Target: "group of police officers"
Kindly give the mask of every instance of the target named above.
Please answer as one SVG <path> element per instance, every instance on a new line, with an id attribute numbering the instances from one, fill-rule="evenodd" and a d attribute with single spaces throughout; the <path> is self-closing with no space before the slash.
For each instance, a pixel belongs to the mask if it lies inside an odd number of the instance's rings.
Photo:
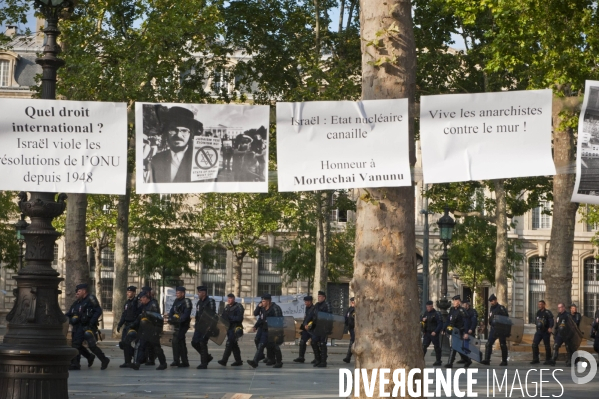
<path id="1" fill-rule="evenodd" d="M 445 321 L 440 312 L 434 309 L 432 300 L 426 303 L 426 311 L 421 315 L 420 320 L 423 336 L 422 346 L 424 356 L 431 343 L 434 347 L 436 359 L 433 365 L 438 366 L 442 365 L 442 358 L 441 336 L 447 335 L 454 339 L 460 340 L 466 345 L 462 345 L 463 352 L 469 352 L 467 343 L 475 337 L 478 320 L 478 312 L 470 304 L 468 300 L 462 301 L 458 294 L 452 298 L 453 302 Z M 539 353 L 539 343 L 543 341 L 546 355 L 544 364 L 554 366 L 558 358 L 560 346 L 564 345 L 567 353 L 566 366 L 570 366 L 572 354 L 576 351 L 571 339 L 573 335 L 572 324 L 570 320 L 579 327 L 582 316 L 577 311 L 576 305 L 571 305 L 569 313 L 563 303 L 558 304 L 558 313 L 555 319 L 551 311 L 546 308 L 545 300 L 539 300 L 538 305 L 538 311 L 536 315 L 536 332 L 533 339 L 532 349 L 533 359 L 530 364 L 540 364 Z M 479 359 L 481 364 L 489 365 L 494 343 L 499 340 L 502 360 L 499 366 L 508 366 L 507 336 L 504 329 L 495 328 L 499 316 L 508 317 L 507 309 L 503 305 L 499 304 L 494 294 L 489 297 L 489 323 L 490 329 L 485 347 L 484 358 Z M 594 350 L 599 354 L 599 309 L 594 316 L 590 338 L 594 340 Z M 460 353 L 461 360 L 457 362 L 463 364 L 467 368 L 472 364 L 472 360 L 466 354 Z M 452 368 L 457 352 L 451 347 L 448 363 L 444 367 Z M 550 343 L 551 333 L 554 337 L 553 353 Z"/>

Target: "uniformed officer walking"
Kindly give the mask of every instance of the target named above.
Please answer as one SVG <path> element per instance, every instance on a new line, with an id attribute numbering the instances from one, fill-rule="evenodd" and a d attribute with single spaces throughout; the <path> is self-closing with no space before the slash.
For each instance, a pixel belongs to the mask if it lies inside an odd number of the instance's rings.
<path id="1" fill-rule="evenodd" d="M 117 333 L 122 329 L 121 339 L 118 346 L 123 350 L 125 362 L 118 367 L 122 368 L 129 368 L 131 365 L 134 353 L 134 349 L 132 345 L 137 339 L 137 331 L 131 327 L 136 320 L 139 312 L 138 301 L 136 297 L 136 286 L 129 286 L 127 289 L 127 299 L 125 302 L 121 317 L 117 327 Z"/>
<path id="2" fill-rule="evenodd" d="M 201 359 L 201 363 L 197 367 L 197 369 L 207 369 L 208 363 L 214 359 L 208 352 L 208 347 L 209 335 L 201 332 L 198 328 L 201 316 L 205 312 L 209 312 L 212 314 L 216 314 L 216 305 L 214 299 L 208 296 L 206 286 L 198 286 L 197 288 L 199 300 L 196 305 L 196 312 L 195 331 L 192 340 L 192 345 L 200 355 Z"/>
<path id="3" fill-rule="evenodd" d="M 327 335 L 318 335 L 314 332 L 312 332 L 312 336 L 313 348 L 315 352 L 316 362 L 313 367 L 327 367 Z M 318 302 L 313 306 L 315 307 L 312 319 L 308 320 L 308 324 L 312 323 L 309 331 L 315 331 L 315 328 L 318 323 L 318 313 L 332 313 L 330 304 L 326 300 L 326 293 L 322 291 L 318 291 Z"/>
<path id="4" fill-rule="evenodd" d="M 313 314 L 316 308 L 314 307 L 313 300 L 312 296 L 304 296 L 305 312 L 304 320 L 300 326 L 300 328 L 299 354 L 298 358 L 294 359 L 293 362 L 300 363 L 305 363 L 305 355 L 307 347 L 307 341 L 311 339 L 311 335 L 309 332 L 309 328 L 307 328 L 308 323 L 314 318 Z M 316 356 L 316 349 L 314 349 L 315 344 L 313 341 L 311 343 Z M 312 362 L 312 364 L 316 364 L 316 357 Z"/>
<path id="5" fill-rule="evenodd" d="M 575 304 L 571 304 L 570 307 L 570 315 L 572 320 L 573 320 L 577 327 L 580 327 L 580 323 L 582 318 L 582 316 L 577 310 L 577 305 Z"/>
<path id="6" fill-rule="evenodd" d="M 161 308 L 158 302 L 155 298 L 155 293 L 153 289 L 149 286 L 143 286 L 142 290 L 138 296 L 138 306 L 142 308 L 141 297 L 148 293 L 152 307 Z M 144 364 L 147 366 L 154 366 L 155 364 L 156 355 L 152 345 L 146 345 L 145 355 L 142 360 L 142 364 Z"/>
<path id="7" fill-rule="evenodd" d="M 152 351 L 157 357 L 160 363 L 156 370 L 163 370 L 167 368 L 166 358 L 160 343 L 160 335 L 164 322 L 156 301 L 152 301 L 149 292 L 143 292 L 140 298 L 141 304 L 140 313 L 133 327 L 139 331 L 139 340 L 137 346 L 135 363 L 130 366 L 133 370 L 139 370 L 141 361 L 145 360 L 146 354 L 146 348 L 150 347 Z"/>
<path id="8" fill-rule="evenodd" d="M 457 295 L 452 298 L 453 302 L 453 306 L 450 308 L 448 316 L 443 328 L 443 334 L 446 334 L 453 338 L 456 335 L 454 331 L 458 332 L 460 337 L 464 340 L 469 339 L 468 331 L 470 328 L 470 319 L 464 308 L 461 305 L 461 297 Z M 451 349 L 448 363 L 444 365 L 447 368 L 452 368 L 456 355 L 456 350 Z M 469 357 L 463 367 L 469 367 L 472 361 Z"/>
<path id="9" fill-rule="evenodd" d="M 465 311 L 469 319 L 469 328 L 467 332 L 470 338 L 475 338 L 476 334 L 476 329 L 478 322 L 478 314 L 476 310 L 471 305 L 470 301 L 467 297 L 462 304 Z M 467 356 L 461 353 L 460 354 L 461 359 L 455 363 L 461 364 L 465 364 L 471 362 Z"/>
<path id="10" fill-rule="evenodd" d="M 346 363 L 350 363 L 352 355 L 352 347 L 354 343 L 355 339 L 355 302 L 354 297 L 350 297 L 350 306 L 348 310 L 345 314 L 345 324 L 348 328 L 348 331 L 350 335 L 350 340 L 347 354 L 343 361 Z"/>
<path id="11" fill-rule="evenodd" d="M 94 295 L 88 293 L 88 284 L 80 284 L 76 286 L 76 300 L 66 314 L 72 327 L 72 347 L 78 349 L 79 353 L 72 361 L 69 370 L 80 370 L 80 357 L 83 356 L 87 358 L 88 362 L 88 367 L 91 367 L 96 356 L 100 359 L 102 371 L 106 369 L 110 361 L 99 348 L 97 345 L 98 327 L 98 320 L 102 314 L 102 310 L 97 299 Z M 87 342 L 89 348 L 93 355 L 88 352 L 83 346 L 83 341 Z"/>
<path id="12" fill-rule="evenodd" d="M 235 295 L 231 293 L 227 295 L 227 304 L 222 313 L 223 318 L 229 321 L 229 327 L 227 331 L 227 340 L 222 359 L 217 362 L 221 365 L 225 367 L 232 352 L 235 360 L 230 366 L 240 366 L 244 363 L 241 359 L 240 348 L 237 340 L 243 336 L 243 330 L 244 308 L 241 304 L 235 301 Z"/>
<path id="13" fill-rule="evenodd" d="M 539 345 L 542 339 L 545 349 L 545 362 L 542 364 L 550 365 L 552 356 L 551 353 L 550 337 L 554 324 L 554 317 L 551 311 L 546 308 L 546 304 L 544 300 L 540 300 L 538 303 L 538 310 L 536 316 L 535 323 L 536 331 L 534 336 L 532 345 L 533 359 L 529 364 L 537 364 L 541 362 L 539 358 L 540 354 Z"/>
<path id="14" fill-rule="evenodd" d="M 427 348 L 433 343 L 436 359 L 433 365 L 437 366 L 442 364 L 441 356 L 442 356 L 439 338 L 443 328 L 443 321 L 440 313 L 433 306 L 433 302 L 429 300 L 426 303 L 426 312 L 421 315 L 420 320 L 423 336 L 423 340 L 422 344 L 423 354 L 425 356 L 427 352 Z"/>
<path id="15" fill-rule="evenodd" d="M 262 303 L 257 321 L 252 329 L 256 332 L 259 327 L 261 331 L 260 341 L 254 357 L 252 360 L 248 360 L 247 363 L 253 368 L 259 367 L 258 366 L 259 359 L 264 358 L 264 350 L 267 346 L 271 346 L 275 356 L 275 361 L 274 368 L 282 368 L 282 354 L 279 345 L 275 343 L 269 343 L 268 336 L 268 325 L 267 318 L 272 317 L 281 317 L 283 316 L 281 308 L 276 303 L 272 302 L 272 295 L 267 293 L 262 296 Z"/>
<path id="16" fill-rule="evenodd" d="M 172 367 L 176 367 L 185 368 L 189 367 L 188 354 L 186 343 L 186 334 L 190 327 L 190 323 L 192 307 L 192 303 L 190 299 L 185 297 L 186 288 L 182 286 L 176 287 L 176 298 L 169 312 L 169 316 L 168 323 L 174 326 L 174 329 L 172 341 L 173 361 L 171 364 Z"/>
<path id="17" fill-rule="evenodd" d="M 558 303 L 558 313 L 555 320 L 555 325 L 553 330 L 554 338 L 553 354 L 551 362 L 551 365 L 555 365 L 559 355 L 559 350 L 562 344 L 565 344 L 567 353 L 566 362 L 566 366 L 571 366 L 571 356 L 573 352 L 568 339 L 573 332 L 572 332 L 568 323 L 571 316 L 571 314 L 567 312 L 564 303 Z"/>
<path id="18" fill-rule="evenodd" d="M 499 338 L 502 358 L 501 366 L 507 366 L 508 349 L 507 346 L 506 337 L 503 335 L 497 336 L 495 329 L 495 316 L 503 316 L 508 317 L 507 309 L 502 305 L 498 303 L 497 298 L 493 293 L 489 298 L 490 305 L 489 315 L 490 333 L 485 348 L 485 357 L 481 364 L 490 365 L 490 358 L 493 350 L 493 346 L 496 340 Z"/>

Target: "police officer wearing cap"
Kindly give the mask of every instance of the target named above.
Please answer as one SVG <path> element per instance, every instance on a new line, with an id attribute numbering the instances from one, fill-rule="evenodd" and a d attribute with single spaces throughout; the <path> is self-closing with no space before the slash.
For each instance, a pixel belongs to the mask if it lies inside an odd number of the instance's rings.
<path id="1" fill-rule="evenodd" d="M 293 362 L 300 363 L 305 363 L 305 355 L 307 347 L 307 342 L 311 337 L 308 326 L 310 320 L 314 318 L 313 315 L 316 308 L 313 303 L 313 297 L 309 295 L 303 298 L 305 306 L 305 316 L 300 328 L 299 354 L 298 358 L 294 359 Z M 316 357 L 312 362 L 314 365 L 317 361 Z M 314 342 L 312 342 L 313 349 L 315 345 Z M 314 349 L 314 354 L 316 355 L 316 349 Z"/>
<path id="2" fill-rule="evenodd" d="M 355 340 L 355 302 L 354 297 L 350 297 L 350 306 L 348 310 L 345 314 L 345 324 L 348 328 L 348 331 L 350 335 L 350 339 L 348 351 L 345 358 L 342 360 L 346 363 L 350 363 L 352 355 L 352 347 Z"/>
<path id="3" fill-rule="evenodd" d="M 327 341 L 328 337 L 325 335 L 317 335 L 312 332 L 312 346 L 315 352 L 315 357 L 317 360 L 313 367 L 327 367 Z M 318 302 L 314 305 L 315 309 L 312 317 L 308 322 L 309 325 L 312 321 L 312 324 L 309 331 L 314 331 L 317 323 L 318 323 L 318 312 L 328 313 L 332 313 L 330 304 L 326 300 L 326 293 L 323 291 L 318 291 Z"/>
<path id="4" fill-rule="evenodd" d="M 540 363 L 539 354 L 540 356 L 539 345 L 542 339 L 545 347 L 546 356 L 545 365 L 551 365 L 551 352 L 550 337 L 554 324 L 554 317 L 551 311 L 546 308 L 546 304 L 544 300 L 540 300 L 538 303 L 538 310 L 536 316 L 535 323 L 536 331 L 533 340 L 532 347 L 533 359 L 529 364 L 536 364 Z"/>
<path id="5" fill-rule="evenodd" d="M 566 362 L 566 366 L 571 366 L 571 356 L 573 352 L 569 342 L 567 340 L 570 336 L 572 332 L 569 325 L 569 319 L 571 319 L 571 314 L 567 312 L 564 303 L 558 303 L 558 313 L 556 317 L 553 331 L 554 337 L 554 342 L 552 358 L 550 364 L 554 366 L 555 365 L 559 355 L 559 350 L 562 344 L 565 345 L 567 353 Z"/>
<path id="6" fill-rule="evenodd" d="M 231 293 L 227 297 L 227 304 L 222 313 L 223 318 L 229 321 L 229 327 L 227 331 L 227 340 L 222 359 L 217 362 L 221 365 L 226 367 L 228 359 L 232 353 L 235 360 L 230 366 L 241 366 L 243 363 L 240 352 L 238 341 L 243 335 L 243 329 L 244 307 L 239 303 L 235 301 L 235 295 Z"/>
<path id="7" fill-rule="evenodd" d="M 442 356 L 439 338 L 440 333 L 442 332 L 443 324 L 443 320 L 441 314 L 433 306 L 433 302 L 429 300 L 426 303 L 426 311 L 420 318 L 423 335 L 423 341 L 422 346 L 424 356 L 427 352 L 427 349 L 432 342 L 434 347 L 436 359 L 435 363 L 433 365 L 437 366 L 442 364 L 441 356 Z"/>
<path id="8" fill-rule="evenodd" d="M 186 345 L 186 334 L 190 327 L 191 314 L 192 308 L 192 303 L 190 299 L 185 297 L 186 288 L 182 286 L 176 287 L 176 298 L 169 312 L 168 323 L 174 326 L 174 330 L 172 342 L 173 360 L 170 366 L 184 368 L 189 367 L 187 346 Z"/>
<path id="9" fill-rule="evenodd" d="M 137 331 L 131 327 L 137 318 L 139 313 L 138 301 L 136 297 L 136 292 L 137 288 L 134 286 L 129 286 L 127 289 L 127 298 L 123 308 L 120 320 L 117 327 L 117 334 L 123 327 L 123 330 L 119 344 L 120 349 L 123 349 L 125 363 L 119 366 L 121 368 L 129 368 L 131 365 L 134 352 L 132 345 L 137 339 Z"/>
<path id="10" fill-rule="evenodd" d="M 478 314 L 476 310 L 471 305 L 470 301 L 467 297 L 463 302 L 462 305 L 467 314 L 469 318 L 469 326 L 468 333 L 471 338 L 474 338 L 476 333 L 476 327 L 478 323 Z M 468 363 L 469 359 L 466 355 L 460 353 L 461 359 L 455 363 L 462 364 Z"/>
<path id="11" fill-rule="evenodd" d="M 494 293 L 488 298 L 491 305 L 489 311 L 489 325 L 491 326 L 488 339 L 485 348 L 485 358 L 481 362 L 481 364 L 489 365 L 495 341 L 499 338 L 502 358 L 501 366 L 507 366 L 508 364 L 507 360 L 508 354 L 507 342 L 505 336 L 497 336 L 495 330 L 495 316 L 503 316 L 508 317 L 507 309 L 502 305 L 498 303 L 497 298 Z"/>
<path id="12" fill-rule="evenodd" d="M 88 359 L 88 367 L 91 367 L 96 356 L 101 360 L 101 370 L 105 370 L 110 361 L 97 346 L 98 325 L 98 321 L 103 312 L 97 299 L 94 295 L 88 293 L 88 284 L 80 284 L 76 286 L 76 300 L 66 314 L 72 327 L 72 347 L 78 349 L 79 353 L 71 362 L 69 370 L 80 370 L 80 357 L 83 356 Z M 87 342 L 89 349 L 94 355 L 90 354 L 83 346 L 83 341 Z"/>
<path id="13" fill-rule="evenodd" d="M 470 328 L 470 319 L 464 308 L 461 305 L 461 297 L 457 295 L 452 298 L 453 302 L 453 306 L 449 309 L 449 313 L 443 329 L 443 334 L 448 334 L 451 338 L 454 334 L 454 330 L 457 331 L 463 340 L 469 339 L 468 331 Z M 450 357 L 448 363 L 444 366 L 447 368 L 452 368 L 456 355 L 456 351 L 452 349 L 450 351 Z M 472 362 L 472 360 L 468 358 L 463 367 L 469 367 Z"/>
<path id="14" fill-rule="evenodd" d="M 196 312 L 195 331 L 192 340 L 192 345 L 200 355 L 201 359 L 201 362 L 197 369 L 207 369 L 208 363 L 214 359 L 208 352 L 208 342 L 210 338 L 208 334 L 203 334 L 198 328 L 201 316 L 203 312 L 209 312 L 216 315 L 216 305 L 214 299 L 208 296 L 206 286 L 198 286 L 197 289 L 199 298 L 196 307 Z"/>
<path id="15" fill-rule="evenodd" d="M 262 332 L 259 344 L 254 357 L 252 360 L 248 360 L 247 362 L 252 368 L 256 368 L 260 359 L 264 357 L 264 350 L 268 345 L 272 349 L 275 355 L 275 361 L 274 368 L 282 368 L 282 353 L 278 344 L 274 343 L 269 344 L 268 337 L 268 327 L 267 318 L 272 317 L 281 317 L 283 316 L 281 308 L 276 303 L 272 302 L 272 295 L 267 293 L 262 296 L 262 307 L 261 305 L 258 318 L 253 328 L 254 331 L 261 327 Z"/>
<path id="16" fill-rule="evenodd" d="M 140 332 L 140 338 L 138 342 L 135 358 L 135 363 L 132 363 L 131 368 L 135 370 L 139 370 L 140 364 L 146 358 L 146 348 L 151 348 L 153 353 L 155 353 L 160 363 L 156 370 L 165 370 L 167 367 L 166 358 L 160 343 L 160 339 L 156 331 L 158 329 L 162 331 L 163 320 L 160 314 L 160 309 L 156 301 L 152 301 L 151 295 L 147 292 L 142 292 L 140 299 L 141 303 L 140 313 L 132 327 Z M 150 315 L 158 315 L 158 320 Z M 142 320 L 147 323 L 142 324 Z M 160 322 L 160 325 L 155 324 Z M 149 331 L 144 329 L 150 329 Z"/>

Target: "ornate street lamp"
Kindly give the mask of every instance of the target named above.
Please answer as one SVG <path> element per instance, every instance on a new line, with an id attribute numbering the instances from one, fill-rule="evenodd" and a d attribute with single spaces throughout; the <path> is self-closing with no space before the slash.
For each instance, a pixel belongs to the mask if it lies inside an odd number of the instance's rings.
<path id="1" fill-rule="evenodd" d="M 8 322 L 7 330 L 0 348 L 0 396 L 4 399 L 68 399 L 68 369 L 71 359 L 78 354 L 76 350 L 68 346 L 63 331 L 63 325 L 67 319 L 61 310 L 58 301 L 60 277 L 58 272 L 52 268 L 55 241 L 60 235 L 52 225 L 52 220 L 64 212 L 66 205 L 66 195 L 61 193 L 55 201 L 56 193 L 40 192 L 32 192 L 30 197 L 24 192 L 19 192 L 19 206 L 24 215 L 29 217 L 31 222 L 25 229 L 20 231 L 26 243 L 25 266 L 20 269 L 15 279 L 17 283 L 14 306 L 6 318 Z M 48 24 L 43 31 L 46 37 L 43 57 L 35 60 L 43 69 L 41 99 L 55 99 L 56 87 L 56 70 L 65 63 L 57 57 L 61 47 L 57 44 L 59 16 L 64 9 L 72 6 L 71 1 L 55 0 L 35 0 L 34 5 L 45 18 Z"/>
<path id="2" fill-rule="evenodd" d="M 443 244 L 442 267 L 442 274 L 441 299 L 437 301 L 437 306 L 440 310 L 445 324 L 445 322 L 448 316 L 448 310 L 451 306 L 451 302 L 447 297 L 448 285 L 447 281 L 448 273 L 448 260 L 447 245 L 451 242 L 453 230 L 455 226 L 455 220 L 449 216 L 449 208 L 446 206 L 444 210 L 444 215 L 437 221 L 438 227 L 439 225 L 440 239 Z M 443 348 L 448 350 L 449 346 L 444 344 Z"/>
<path id="3" fill-rule="evenodd" d="M 16 238 L 19 244 L 19 271 L 23 266 L 23 256 L 24 258 L 23 250 L 23 246 L 25 239 L 22 233 L 27 227 L 29 224 L 24 220 L 25 216 L 23 212 L 21 212 L 20 219 L 15 225 L 16 233 Z"/>

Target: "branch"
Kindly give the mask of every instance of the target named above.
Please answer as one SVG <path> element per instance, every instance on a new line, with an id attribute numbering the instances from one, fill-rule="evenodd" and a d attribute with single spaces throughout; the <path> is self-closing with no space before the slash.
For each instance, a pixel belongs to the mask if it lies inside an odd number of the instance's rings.
<path id="1" fill-rule="evenodd" d="M 495 224 L 496 224 L 496 218 L 493 214 L 493 216 L 486 215 L 479 211 L 466 212 L 454 211 L 453 210 L 453 214 L 457 217 L 461 217 L 474 216 Z"/>

